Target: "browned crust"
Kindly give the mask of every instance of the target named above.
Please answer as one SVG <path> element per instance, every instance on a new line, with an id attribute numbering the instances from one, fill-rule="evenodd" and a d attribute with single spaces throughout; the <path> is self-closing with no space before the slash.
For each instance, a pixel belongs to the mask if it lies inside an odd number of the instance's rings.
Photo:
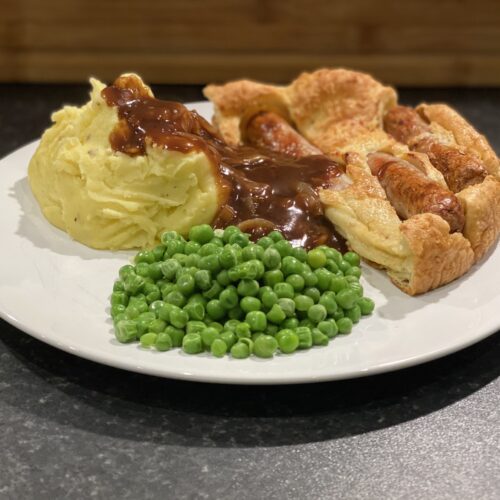
<path id="1" fill-rule="evenodd" d="M 414 216 L 401 224 L 401 233 L 406 240 L 411 251 L 411 274 L 409 280 L 401 280 L 401 276 L 388 269 L 388 273 L 393 282 L 404 291 L 411 295 L 419 294 L 433 289 L 450 282 L 466 273 L 474 261 L 474 254 L 471 248 L 470 242 L 459 233 L 449 234 L 449 226 L 444 220 L 433 214 L 426 213 Z"/>
<path id="2" fill-rule="evenodd" d="M 452 133 L 457 144 L 464 147 L 467 151 L 475 154 L 481 159 L 489 173 L 500 180 L 500 163 L 498 158 L 488 142 L 485 136 L 476 131 L 473 126 L 466 121 L 460 114 L 446 104 L 433 104 L 431 105 L 423 103 L 416 108 L 420 115 L 425 118 L 428 122 L 437 124 Z"/>
<path id="3" fill-rule="evenodd" d="M 495 243 L 500 233 L 500 182 L 492 176 L 487 176 L 483 182 L 466 188 L 459 193 L 456 194 L 465 210 L 465 225 L 463 234 L 470 242 L 475 255 L 475 262 L 481 259 Z"/>

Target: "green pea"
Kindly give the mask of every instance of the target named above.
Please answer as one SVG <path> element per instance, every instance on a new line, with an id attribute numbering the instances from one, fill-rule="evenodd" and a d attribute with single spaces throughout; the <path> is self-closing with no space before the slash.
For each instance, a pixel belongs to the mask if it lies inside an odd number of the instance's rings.
<path id="1" fill-rule="evenodd" d="M 317 326 L 318 329 L 325 335 L 329 338 L 333 338 L 338 332 L 338 328 L 336 323 L 334 320 L 330 319 L 328 320 L 319 322 Z"/>
<path id="2" fill-rule="evenodd" d="M 140 320 L 150 321 L 149 322 L 156 320 L 156 314 L 150 311 L 146 311 L 146 312 L 141 313 L 138 318 Z"/>
<path id="3" fill-rule="evenodd" d="M 257 280 L 251 279 L 242 279 L 237 287 L 237 291 L 240 296 L 252 296 L 252 297 L 257 295 L 259 290 L 259 284 Z"/>
<path id="4" fill-rule="evenodd" d="M 224 287 L 228 286 L 231 282 L 228 271 L 224 269 L 217 274 L 216 279 L 219 284 L 223 287 Z"/>
<path id="5" fill-rule="evenodd" d="M 144 250 L 137 253 L 134 259 L 135 263 L 145 263 L 150 264 L 156 261 L 154 254 L 150 251 L 148 250 Z"/>
<path id="6" fill-rule="evenodd" d="M 222 291 L 222 287 L 217 281 L 213 281 L 210 288 L 207 290 L 205 290 L 202 295 L 208 299 L 213 299 L 219 296 Z"/>
<path id="7" fill-rule="evenodd" d="M 274 242 L 276 243 L 277 242 L 284 239 L 284 238 L 283 234 L 280 231 L 274 230 L 270 232 L 269 232 L 267 236 Z"/>
<path id="8" fill-rule="evenodd" d="M 205 315 L 205 308 L 202 303 L 198 302 L 190 302 L 184 306 L 184 310 L 188 315 L 190 320 L 200 321 L 204 319 Z"/>
<path id="9" fill-rule="evenodd" d="M 140 300 L 135 301 L 133 302 L 134 306 L 138 309 L 140 313 L 147 312 L 152 304 L 156 302 L 162 302 L 158 300 L 152 301 L 148 306 L 148 304 L 147 300 L 140 299 Z M 131 297 L 129 301 L 129 306 L 131 303 L 133 298 L 135 298 L 136 297 Z"/>
<path id="10" fill-rule="evenodd" d="M 262 305 L 260 300 L 258 298 L 249 296 L 246 296 L 241 299 L 240 304 L 241 309 L 246 313 L 253 311 L 258 311 L 260 310 Z"/>
<path id="11" fill-rule="evenodd" d="M 212 228 L 207 224 L 200 224 L 202 225 L 192 226 L 189 232 L 189 239 L 198 243 L 202 245 L 209 242 L 214 236 L 214 232 Z"/>
<path id="12" fill-rule="evenodd" d="M 262 295 L 261 300 L 265 308 L 269 309 L 273 307 L 273 305 L 277 303 L 278 301 L 278 297 L 274 291 L 269 287 L 266 287 L 270 290 L 266 290 Z"/>
<path id="13" fill-rule="evenodd" d="M 305 318 L 301 320 L 299 324 L 300 327 L 307 327 L 311 329 L 315 327 L 317 325 L 307 318 Z"/>
<path id="14" fill-rule="evenodd" d="M 195 288 L 195 281 L 194 277 L 189 274 L 184 274 L 179 277 L 176 282 L 178 290 L 186 297 L 189 297 L 194 292 Z"/>
<path id="15" fill-rule="evenodd" d="M 306 295 L 296 295 L 294 298 L 295 306 L 298 311 L 302 311 L 304 312 L 309 310 L 314 304 L 314 302 L 312 298 Z"/>
<path id="16" fill-rule="evenodd" d="M 123 313 L 126 311 L 126 306 L 118 303 L 111 306 L 111 315 L 113 318 L 118 315 L 118 314 Z"/>
<path id="17" fill-rule="evenodd" d="M 348 284 L 345 278 L 343 277 L 333 275 L 330 280 L 329 289 L 329 290 L 334 292 L 337 293 L 341 290 L 347 288 Z"/>
<path id="18" fill-rule="evenodd" d="M 136 339 L 138 331 L 136 321 L 124 319 L 120 321 L 119 320 L 115 328 L 115 335 L 118 341 L 122 343 L 130 342 Z"/>
<path id="19" fill-rule="evenodd" d="M 322 249 L 326 253 L 327 258 L 332 260 L 338 265 L 341 261 L 343 257 L 341 253 L 337 250 L 333 248 L 327 247 Z"/>
<path id="20" fill-rule="evenodd" d="M 353 307 L 345 311 L 345 316 L 349 318 L 354 323 L 358 323 L 361 317 L 361 310 L 359 306 L 360 305 L 354 305 Z"/>
<path id="21" fill-rule="evenodd" d="M 317 248 L 308 252 L 307 259 L 307 263 L 314 269 L 320 268 L 326 265 L 327 258 L 324 252 L 321 249 Z"/>
<path id="22" fill-rule="evenodd" d="M 360 263 L 360 258 L 358 254 L 354 252 L 350 251 L 344 254 L 343 259 L 348 262 L 351 266 L 355 266 L 359 267 Z"/>
<path id="23" fill-rule="evenodd" d="M 129 274 L 124 280 L 124 288 L 127 293 L 134 295 L 143 290 L 145 283 L 144 277 L 139 276 L 134 274 Z M 119 291 L 114 293 L 120 293 Z"/>
<path id="24" fill-rule="evenodd" d="M 169 242 L 167 241 L 175 240 L 180 238 L 180 235 L 175 231 L 166 231 L 168 232 L 164 232 L 161 236 L 161 240 L 162 244 L 166 245 Z"/>
<path id="25" fill-rule="evenodd" d="M 303 326 L 299 326 L 295 331 L 295 332 L 298 337 L 299 341 L 298 348 L 301 349 L 306 349 L 311 348 L 313 344 L 312 333 L 310 328 Z"/>
<path id="26" fill-rule="evenodd" d="M 278 300 L 278 304 L 285 313 L 287 317 L 293 317 L 295 313 L 295 303 L 293 299 L 289 298 L 279 298 Z"/>
<path id="27" fill-rule="evenodd" d="M 264 252 L 262 257 L 262 261 L 267 270 L 279 269 L 281 266 L 281 256 L 277 249 L 272 247 L 268 247 Z"/>
<path id="28" fill-rule="evenodd" d="M 281 326 L 285 329 L 290 329 L 294 330 L 295 329 L 299 326 L 299 322 L 298 318 L 294 317 L 289 317 L 284 320 Z"/>
<path id="29" fill-rule="evenodd" d="M 125 306 L 128 304 L 129 298 L 128 294 L 125 292 L 112 292 L 110 301 L 112 306 L 117 305 L 121 305 Z"/>
<path id="30" fill-rule="evenodd" d="M 177 254 L 184 254 L 185 242 L 179 239 L 175 240 L 171 240 L 166 243 L 166 246 L 165 255 L 169 257 L 172 257 Z"/>
<path id="31" fill-rule="evenodd" d="M 341 261 L 338 265 L 340 272 L 341 270 L 344 275 L 348 272 L 347 271 L 351 269 L 351 265 L 346 261 L 345 260 L 341 260 Z"/>
<path id="32" fill-rule="evenodd" d="M 267 319 L 273 323 L 278 324 L 282 323 L 285 319 L 286 318 L 286 314 L 283 310 L 278 304 L 274 304 L 267 314 Z"/>
<path id="33" fill-rule="evenodd" d="M 242 322 L 237 325 L 235 329 L 235 333 L 238 339 L 245 338 L 250 338 L 251 334 L 251 329 L 249 324 L 244 322 Z"/>
<path id="34" fill-rule="evenodd" d="M 304 290 L 304 294 L 312 299 L 315 303 L 319 302 L 321 295 L 321 293 L 319 289 L 315 287 L 309 287 Z"/>
<path id="35" fill-rule="evenodd" d="M 237 226 L 231 225 L 233 226 L 228 226 L 224 229 L 222 238 L 225 243 L 229 243 L 230 238 L 232 235 L 241 233 L 241 231 Z"/>
<path id="36" fill-rule="evenodd" d="M 116 280 L 113 285 L 113 292 L 121 292 L 125 291 L 124 285 L 123 281 L 119 280 Z"/>
<path id="37" fill-rule="evenodd" d="M 296 247 L 292 249 L 292 256 L 294 257 L 302 263 L 307 262 L 307 257 L 308 253 L 307 252 L 304 248 L 300 247 Z"/>
<path id="38" fill-rule="evenodd" d="M 278 297 L 279 298 L 293 298 L 295 294 L 294 289 L 289 283 L 283 282 L 282 283 L 278 283 L 274 285 L 273 290 Z"/>
<path id="39" fill-rule="evenodd" d="M 353 274 L 346 274 L 344 278 L 348 284 L 349 285 L 353 283 L 359 283 L 359 281 L 360 277 L 352 275 Z"/>
<path id="40" fill-rule="evenodd" d="M 224 324 L 224 330 L 226 330 L 235 331 L 236 327 L 240 324 L 240 321 L 235 319 L 228 319 Z"/>
<path id="41" fill-rule="evenodd" d="M 188 354 L 196 354 L 202 352 L 203 348 L 202 340 L 200 334 L 195 333 L 191 333 L 185 335 L 182 340 L 182 347 L 184 351 Z"/>
<path id="42" fill-rule="evenodd" d="M 184 295 L 180 292 L 177 290 L 172 290 L 172 291 L 168 293 L 164 299 L 165 302 L 174 305 L 178 307 L 183 307 L 186 303 L 186 299 Z"/>
<path id="43" fill-rule="evenodd" d="M 335 297 L 335 293 L 331 291 L 325 291 L 320 298 L 319 303 L 320 304 L 324 306 L 326 310 L 329 315 L 333 314 L 338 308 L 338 306 Z"/>
<path id="44" fill-rule="evenodd" d="M 358 298 L 357 294 L 351 288 L 345 288 L 341 290 L 336 294 L 336 300 L 339 306 L 345 309 L 351 309 L 355 305 Z"/>
<path id="45" fill-rule="evenodd" d="M 287 256 L 283 258 L 281 270 L 282 270 L 285 276 L 296 274 L 300 274 L 304 271 L 303 264 L 293 256 Z"/>
<path id="46" fill-rule="evenodd" d="M 157 340 L 157 333 L 151 332 L 150 332 L 143 334 L 140 338 L 140 343 L 142 347 L 147 348 L 154 346 Z"/>
<path id="47" fill-rule="evenodd" d="M 281 257 L 283 258 L 292 255 L 293 249 L 292 245 L 288 241 L 284 240 L 281 240 L 273 244 L 273 248 L 278 251 Z"/>
<path id="48" fill-rule="evenodd" d="M 338 308 L 331 316 L 335 321 L 339 320 L 339 319 L 344 317 L 344 312 L 342 308 Z"/>
<path id="49" fill-rule="evenodd" d="M 125 265 L 120 268 L 119 271 L 119 275 L 121 280 L 123 280 L 128 276 L 132 274 L 135 274 L 135 270 L 134 266 L 129 264 L 130 265 Z"/>
<path id="50" fill-rule="evenodd" d="M 319 304 L 316 304 L 309 308 L 307 312 L 308 318 L 313 322 L 317 324 L 318 323 L 322 321 L 327 317 L 327 313 L 326 309 L 323 305 Z"/>
<path id="51" fill-rule="evenodd" d="M 255 332 L 256 331 L 264 331 L 267 325 L 267 319 L 265 313 L 261 311 L 252 311 L 247 313 L 245 317 L 245 321 L 249 325 L 251 330 Z"/>
<path id="52" fill-rule="evenodd" d="M 125 315 L 126 319 L 134 319 L 138 317 L 140 313 L 140 311 L 134 306 L 129 304 L 125 311 Z"/>
<path id="53" fill-rule="evenodd" d="M 201 246 L 198 242 L 194 241 L 188 241 L 187 243 L 186 241 L 184 248 L 184 252 L 186 255 L 190 255 L 198 253 L 201 247 Z"/>
<path id="54" fill-rule="evenodd" d="M 286 282 L 291 285 L 296 292 L 302 291 L 303 290 L 305 285 L 305 281 L 303 277 L 301 275 L 297 274 L 291 274 L 286 278 Z"/>
<path id="55" fill-rule="evenodd" d="M 267 236 L 263 236 L 265 237 L 261 237 L 257 242 L 257 246 L 258 245 L 264 249 L 266 249 L 272 245 L 274 243 L 272 239 Z"/>
<path id="56" fill-rule="evenodd" d="M 372 313 L 374 309 L 375 305 L 374 301 L 371 299 L 367 297 L 362 297 L 357 300 L 357 304 L 360 308 L 362 316 L 363 315 L 368 315 Z"/>
<path id="57" fill-rule="evenodd" d="M 275 269 L 265 272 L 264 277 L 264 281 L 265 285 L 272 287 L 278 283 L 279 283 L 283 282 L 284 278 L 284 276 L 280 269 Z"/>
<path id="58" fill-rule="evenodd" d="M 189 256 L 182 253 L 177 253 L 172 256 L 172 259 L 176 260 L 182 266 L 186 266 L 189 259 Z"/>
<path id="59" fill-rule="evenodd" d="M 317 275 L 313 272 L 309 270 L 304 270 L 301 274 L 304 279 L 305 285 L 307 287 L 313 287 L 317 285 L 318 281 Z"/>
<path id="60" fill-rule="evenodd" d="M 314 271 L 314 272 L 318 279 L 317 287 L 321 292 L 328 290 L 330 286 L 331 280 L 333 275 L 327 269 L 323 268 L 319 268 Z"/>
<path id="61" fill-rule="evenodd" d="M 195 273 L 194 277 L 196 285 L 200 290 L 208 290 L 212 285 L 212 281 L 210 272 L 207 270 L 200 270 Z"/>
<path id="62" fill-rule="evenodd" d="M 182 346 L 182 342 L 185 335 L 185 331 L 182 329 L 177 328 L 172 326 L 167 326 L 165 330 L 165 334 L 166 332 L 170 337 L 172 341 L 172 347 L 180 347 Z"/>
<path id="63" fill-rule="evenodd" d="M 361 270 L 360 268 L 356 266 L 353 266 L 349 268 L 345 273 L 346 276 L 354 276 L 358 278 L 361 276 Z"/>
<path id="64" fill-rule="evenodd" d="M 171 325 L 177 328 L 184 328 L 189 320 L 189 316 L 187 312 L 185 310 L 179 309 L 172 309 L 170 313 L 170 318 L 169 318 Z"/>
<path id="65" fill-rule="evenodd" d="M 150 332 L 158 333 L 165 330 L 166 326 L 166 322 L 160 319 L 155 319 L 149 324 L 149 328 Z"/>
<path id="66" fill-rule="evenodd" d="M 242 254 L 243 260 L 246 261 L 257 259 L 262 259 L 264 253 L 264 249 L 262 247 L 252 243 L 249 244 L 249 245 L 244 248 L 243 247 Z"/>
<path id="67" fill-rule="evenodd" d="M 355 292 L 358 297 L 360 298 L 362 297 L 364 292 L 363 287 L 359 282 L 353 282 L 348 284 L 348 287 Z"/>
<path id="68" fill-rule="evenodd" d="M 230 244 L 235 244 L 243 248 L 247 246 L 249 243 L 249 235 L 244 233 L 239 232 L 241 233 L 236 233 L 230 236 L 229 241 Z"/>
<path id="69" fill-rule="evenodd" d="M 329 342 L 329 338 L 317 328 L 312 329 L 312 335 L 313 345 L 326 346 Z"/>
<path id="70" fill-rule="evenodd" d="M 215 243 L 210 242 L 201 246 L 198 253 L 203 257 L 207 256 L 221 253 L 221 247 Z"/>
<path id="71" fill-rule="evenodd" d="M 258 357 L 265 358 L 269 358 L 273 356 L 278 346 L 278 342 L 273 336 L 269 335 L 260 335 L 255 341 L 253 347 L 253 353 Z"/>
<path id="72" fill-rule="evenodd" d="M 202 342 L 205 348 L 209 349 L 211 345 L 215 339 L 219 338 L 219 334 L 218 330 L 212 327 L 207 327 L 200 333 L 202 341 Z"/>
<path id="73" fill-rule="evenodd" d="M 193 294 L 188 300 L 188 303 L 200 303 L 205 308 L 208 301 L 202 294 L 196 293 L 197 294 Z"/>
<path id="74" fill-rule="evenodd" d="M 208 255 L 200 258 L 199 263 L 198 261 L 198 266 L 201 270 L 205 270 L 209 271 L 214 274 L 218 273 L 221 269 L 218 255 L 212 254 L 213 255 Z"/>
<path id="75" fill-rule="evenodd" d="M 207 324 L 207 326 L 211 327 L 216 329 L 219 333 L 223 331 L 224 328 L 222 324 L 216 321 L 208 321 Z"/>
<path id="76" fill-rule="evenodd" d="M 276 337 L 280 351 L 286 354 L 293 353 L 298 348 L 299 344 L 299 338 L 297 334 L 293 331 L 289 329 L 285 329 L 278 332 Z"/>
<path id="77" fill-rule="evenodd" d="M 342 317 L 344 318 L 341 318 L 336 321 L 338 328 L 339 333 L 342 334 L 347 334 L 351 332 L 352 331 L 353 323 L 351 319 L 347 317 Z"/>
<path id="78" fill-rule="evenodd" d="M 220 340 L 224 341 L 227 346 L 227 349 L 231 349 L 231 348 L 236 342 L 236 336 L 234 332 L 227 330 L 225 330 L 220 333 Z"/>
<path id="79" fill-rule="evenodd" d="M 169 334 L 165 332 L 160 332 L 157 336 L 156 338 L 155 347 L 158 351 L 166 351 L 170 350 L 173 346 L 172 340 Z"/>
<path id="80" fill-rule="evenodd" d="M 203 321 L 195 320 L 189 320 L 185 328 L 186 329 L 186 333 L 201 333 L 205 328 L 206 330 L 207 326 Z"/>
<path id="81" fill-rule="evenodd" d="M 245 342 L 238 341 L 231 347 L 230 351 L 233 358 L 239 359 L 243 359 L 249 357 L 250 353 L 250 349 L 248 345 L 249 344 L 243 343 Z"/>
<path id="82" fill-rule="evenodd" d="M 219 358 L 223 357 L 226 353 L 228 349 L 228 347 L 224 340 L 220 338 L 215 338 L 217 339 L 214 339 L 210 346 L 210 350 L 212 355 Z"/>
<path id="83" fill-rule="evenodd" d="M 153 279 L 155 281 L 159 280 L 163 275 L 160 262 L 153 262 L 153 263 L 149 265 L 149 277 Z"/>
<path id="84" fill-rule="evenodd" d="M 161 293 L 164 301 L 165 298 L 171 291 L 176 290 L 177 290 L 175 283 L 169 282 L 168 282 L 161 287 Z"/>
<path id="85" fill-rule="evenodd" d="M 195 253 L 191 253 L 193 254 L 187 254 L 186 262 L 186 266 L 197 268 L 199 267 L 199 262 L 201 258 L 200 254 Z"/>
<path id="86" fill-rule="evenodd" d="M 231 309 L 237 306 L 239 302 L 239 297 L 235 287 L 233 286 L 229 286 L 221 292 L 219 296 L 219 300 L 222 306 L 226 309 Z"/>
<path id="87" fill-rule="evenodd" d="M 177 261 L 173 259 L 168 259 L 160 263 L 160 268 L 164 276 L 167 280 L 173 280 L 176 275 L 177 271 L 181 268 L 181 264 Z"/>
<path id="88" fill-rule="evenodd" d="M 213 319 L 214 320 L 222 319 L 225 315 L 225 310 L 220 301 L 221 300 L 215 299 L 211 299 L 207 304 L 206 311 L 209 317 Z"/>
<path id="89" fill-rule="evenodd" d="M 332 259 L 327 259 L 327 261 L 325 265 L 325 268 L 332 273 L 335 274 L 339 272 L 339 269 L 337 263 Z"/>

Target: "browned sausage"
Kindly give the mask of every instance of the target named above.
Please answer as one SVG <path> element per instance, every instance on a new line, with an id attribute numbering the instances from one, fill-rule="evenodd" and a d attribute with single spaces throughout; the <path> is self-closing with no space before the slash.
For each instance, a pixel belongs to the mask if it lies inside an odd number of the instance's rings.
<path id="1" fill-rule="evenodd" d="M 468 186 L 482 182 L 487 175 L 487 171 L 481 161 L 475 156 L 468 153 L 458 146 L 442 144 L 432 133 L 430 126 L 425 122 L 413 108 L 398 106 L 391 109 L 384 118 L 384 126 L 387 132 L 397 140 L 406 144 L 413 150 L 427 154 L 434 167 L 441 172 L 450 190 L 457 193 Z"/>
<path id="2" fill-rule="evenodd" d="M 247 124 L 245 139 L 247 144 L 255 147 L 272 151 L 296 158 L 312 155 L 320 155 L 323 153 L 311 144 L 294 129 L 286 120 L 276 113 L 270 112 L 261 112 L 254 116 Z"/>
<path id="3" fill-rule="evenodd" d="M 450 191 L 444 188 L 434 181 L 428 178 L 419 170 L 409 163 L 393 156 L 381 153 L 373 153 L 368 156 L 368 163 L 373 174 L 377 176 L 386 193 L 388 199 L 401 219 L 407 219 L 414 215 L 421 213 L 432 213 L 438 215 L 448 222 L 451 232 L 462 231 L 464 224 L 464 211 L 457 197 Z"/>

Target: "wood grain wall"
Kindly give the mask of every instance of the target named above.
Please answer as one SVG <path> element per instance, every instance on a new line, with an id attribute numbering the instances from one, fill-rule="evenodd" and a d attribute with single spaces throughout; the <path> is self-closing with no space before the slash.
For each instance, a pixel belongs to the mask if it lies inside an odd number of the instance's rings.
<path id="1" fill-rule="evenodd" d="M 290 80 L 300 71 L 325 66 L 345 66 L 368 71 L 388 83 L 408 85 L 500 85 L 500 0 L 233 0 L 0 0 L 0 81 L 80 82 L 93 75 L 108 81 L 123 71 L 137 71 L 152 83 L 200 83 L 246 77 L 278 82 Z"/>

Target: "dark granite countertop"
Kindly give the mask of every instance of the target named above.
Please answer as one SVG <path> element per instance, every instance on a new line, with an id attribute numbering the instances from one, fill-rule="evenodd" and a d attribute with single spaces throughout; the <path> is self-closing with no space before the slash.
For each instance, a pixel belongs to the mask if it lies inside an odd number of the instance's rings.
<path id="1" fill-rule="evenodd" d="M 298 386 L 266 387 L 215 386 L 159 379 L 102 366 L 56 350 L 0 321 L 0 499 L 100 498 L 244 499 L 390 499 L 401 498 L 424 499 L 500 498 L 500 333 L 454 355 L 414 368 L 358 380 Z M 82 103 L 86 98 L 87 86 L 62 86 L 0 85 L 0 157 L 36 138 L 49 123 L 49 114 L 63 103 Z M 437 90 L 401 90 L 404 103 L 444 100 L 459 108 L 500 150 L 500 89 Z M 156 87 L 158 96 L 185 101 L 201 99 L 200 87 Z"/>

